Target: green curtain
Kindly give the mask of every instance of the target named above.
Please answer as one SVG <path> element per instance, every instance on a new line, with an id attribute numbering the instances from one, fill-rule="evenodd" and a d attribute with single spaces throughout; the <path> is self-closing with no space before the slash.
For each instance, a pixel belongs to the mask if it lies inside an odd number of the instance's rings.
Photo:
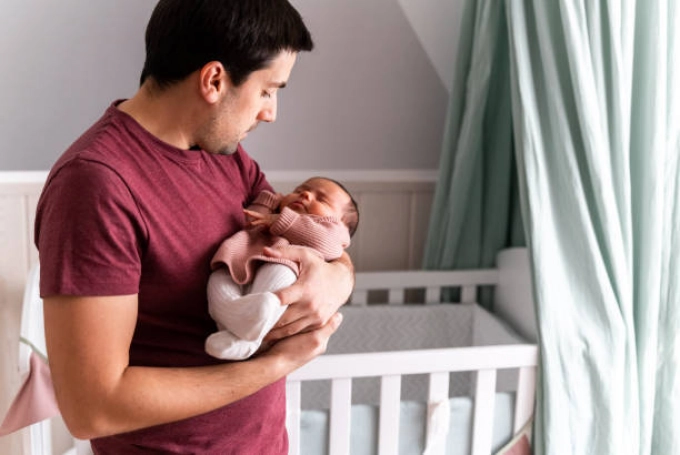
<path id="1" fill-rule="evenodd" d="M 680 16 L 675 0 L 605 1 L 506 1 L 512 57 L 513 120 L 520 175 L 522 205 L 535 282 L 542 368 L 536 442 L 537 454 L 680 454 L 680 338 L 680 300 L 675 282 L 678 276 L 680 206 L 678 155 L 680 151 L 678 109 Z"/>
<path id="2" fill-rule="evenodd" d="M 489 187 L 478 188 L 479 160 L 486 161 L 489 152 L 483 145 L 498 133 L 506 138 L 507 119 L 497 103 L 505 94 L 489 99 L 490 88 L 509 83 L 512 127 L 524 226 L 532 265 L 541 357 L 534 437 L 535 454 L 652 455 L 680 454 L 680 297 L 677 283 L 680 270 L 680 41 L 680 9 L 674 0 L 467 0 L 461 52 L 450 117 L 440 181 L 434 204 L 432 221 L 441 224 L 430 229 L 428 266 L 455 264 L 474 257 L 486 240 L 483 223 L 494 222 L 481 215 L 493 202 L 484 197 Z M 494 71 L 505 64 L 499 48 L 507 45 L 509 72 Z M 499 124 L 484 123 L 493 109 Z M 452 258 L 462 253 L 467 259 Z M 461 248 L 468 241 L 476 244 Z"/>
<path id="3" fill-rule="evenodd" d="M 492 267 L 499 249 L 510 246 L 524 246 L 524 236 L 519 205 L 517 173 L 513 153 L 508 38 L 504 10 L 501 2 L 483 2 L 469 1 L 465 6 L 461 23 L 460 44 L 445 133 L 427 240 L 425 247 L 424 265 L 425 269 L 463 269 Z M 491 293 L 480 294 L 481 304 L 491 307 Z"/>

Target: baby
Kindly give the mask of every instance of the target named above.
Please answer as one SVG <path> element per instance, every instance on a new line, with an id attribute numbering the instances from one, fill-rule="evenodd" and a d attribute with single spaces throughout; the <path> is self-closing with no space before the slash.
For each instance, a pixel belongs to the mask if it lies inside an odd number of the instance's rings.
<path id="1" fill-rule="evenodd" d="M 264 337 L 272 328 L 286 309 L 274 292 L 295 283 L 299 272 L 299 265 L 291 260 L 267 257 L 261 253 L 264 247 L 284 247 L 288 245 L 306 246 L 327 261 L 340 257 L 357 228 L 359 217 L 357 204 L 344 186 L 333 180 L 321 177 L 313 177 L 300 184 L 291 194 L 283 195 L 263 191 L 244 212 L 250 221 L 249 227 L 231 236 L 222 243 L 211 261 L 212 273 L 209 279 L 207 291 L 210 314 L 217 324 L 218 330 L 207 338 L 205 348 L 210 355 L 222 359 L 238 360 L 247 358 L 258 350 Z"/>

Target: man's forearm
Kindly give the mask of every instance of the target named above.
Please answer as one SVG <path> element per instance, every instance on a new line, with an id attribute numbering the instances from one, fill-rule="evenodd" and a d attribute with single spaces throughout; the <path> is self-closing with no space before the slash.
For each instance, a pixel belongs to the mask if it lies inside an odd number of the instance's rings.
<path id="1" fill-rule="evenodd" d="M 336 331 L 342 320 L 341 314 L 335 314 L 324 327 L 288 338 L 273 345 L 270 349 L 247 361 L 205 367 L 177 368 L 130 367 L 126 369 L 117 389 L 103 397 L 97 409 L 99 426 L 89 423 L 88 431 L 74 435 L 86 439 L 124 432 L 193 417 L 229 404 L 254 393 L 281 378 L 325 352 L 329 338 Z"/>
<path id="2" fill-rule="evenodd" d="M 80 297 L 58 296 L 44 299 L 46 337 L 51 373 L 60 410 L 69 429 L 78 438 L 89 439 L 183 419 L 205 413 L 249 395 L 281 378 L 316 355 L 314 349 L 305 345 L 305 339 L 289 342 L 289 349 L 262 355 L 248 361 L 214 366 L 187 368 L 164 368 L 129 366 L 129 350 L 137 316 L 137 295 L 108 297 Z"/>
<path id="3" fill-rule="evenodd" d="M 236 401 L 252 394 L 283 377 L 294 369 L 293 364 L 275 356 L 263 356 L 246 361 L 214 366 L 183 368 L 128 367 L 113 388 L 96 397 L 90 397 L 93 401 L 85 404 L 71 417 L 70 428 L 77 437 L 88 439 L 125 432 L 184 419 L 208 412 Z M 61 397 L 66 400 L 78 400 L 78 397 Z"/>

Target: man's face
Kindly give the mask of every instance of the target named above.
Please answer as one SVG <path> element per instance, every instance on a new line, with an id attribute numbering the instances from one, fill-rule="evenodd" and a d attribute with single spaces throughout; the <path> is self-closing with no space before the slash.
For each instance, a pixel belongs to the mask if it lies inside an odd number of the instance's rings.
<path id="1" fill-rule="evenodd" d="M 254 72 L 239 87 L 235 87 L 227 80 L 227 92 L 216 107 L 215 113 L 203 132 L 201 148 L 212 153 L 230 154 L 236 151 L 240 142 L 261 122 L 275 122 L 277 111 L 277 94 L 279 89 L 285 87 L 298 54 L 283 50 L 266 68 Z"/>

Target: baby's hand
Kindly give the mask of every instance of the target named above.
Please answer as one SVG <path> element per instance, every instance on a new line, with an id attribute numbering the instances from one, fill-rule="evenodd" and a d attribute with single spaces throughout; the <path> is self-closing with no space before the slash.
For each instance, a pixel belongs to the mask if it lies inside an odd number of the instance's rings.
<path id="1" fill-rule="evenodd" d="M 244 212 L 248 218 L 249 222 L 249 225 L 253 227 L 262 226 L 269 228 L 278 218 L 278 214 L 265 214 L 246 209 L 244 209 Z"/>

